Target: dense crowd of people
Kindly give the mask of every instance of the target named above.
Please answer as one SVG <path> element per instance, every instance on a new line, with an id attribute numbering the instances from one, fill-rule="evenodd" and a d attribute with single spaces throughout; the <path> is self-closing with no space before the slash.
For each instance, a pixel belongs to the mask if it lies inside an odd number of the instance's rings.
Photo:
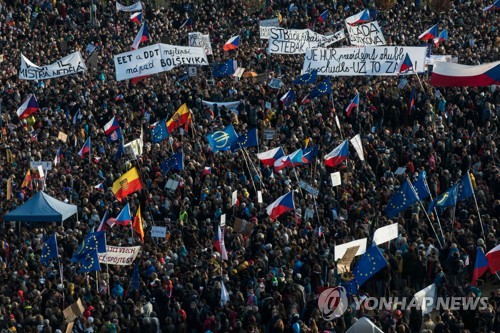
<path id="1" fill-rule="evenodd" d="M 474 65 L 500 60 L 499 13 L 482 11 L 486 1 L 452 1 L 450 10 L 437 13 L 419 1 L 396 1 L 393 9 L 376 12 L 373 1 L 262 1 L 262 7 L 248 6 L 246 1 L 208 0 L 167 1 L 164 7 L 143 0 L 144 13 L 151 39 L 140 46 L 161 43 L 186 46 L 188 32 L 209 33 L 214 53 L 207 58 L 211 64 L 233 58 L 258 77 L 212 78 L 211 66 L 199 67 L 197 76 L 187 76 L 185 66 L 135 82 L 115 80 L 113 55 L 128 51 L 139 28 L 125 12 L 117 12 L 115 1 L 0 0 L 0 22 L 1 184 L 1 216 L 21 205 L 42 188 L 35 171 L 33 187 L 20 186 L 32 161 L 52 161 L 60 146 L 63 160 L 45 174 L 44 191 L 55 198 L 78 205 L 78 221 L 75 217 L 62 223 L 14 224 L 5 221 L 0 228 L 0 329 L 4 332 L 35 333 L 69 332 L 62 310 L 81 298 L 85 312 L 74 321 L 73 333 L 240 332 L 346 332 L 360 317 L 367 317 L 385 332 L 500 332 L 500 291 L 491 292 L 496 276 L 486 272 L 478 288 L 470 285 L 472 269 L 478 246 L 488 251 L 497 245 L 500 231 L 500 173 L 497 147 L 500 98 L 498 87 L 436 89 L 429 84 L 429 75 L 407 76 L 408 85 L 398 89 L 401 76 L 332 78 L 332 94 L 300 103 L 312 85 L 292 85 L 302 67 L 303 55 L 267 55 L 266 41 L 259 38 L 259 20 L 282 16 L 281 28 L 310 29 L 323 34 L 344 28 L 344 19 L 367 7 L 373 10 L 389 45 L 424 45 L 417 36 L 435 23 L 449 30 L 449 40 L 432 49 L 432 53 L 457 57 L 460 64 Z M 442 296 L 488 297 L 488 309 L 435 312 L 423 316 L 420 311 L 401 311 L 397 304 L 384 311 L 349 308 L 343 316 L 327 322 L 318 309 L 317 300 L 322 290 L 343 281 L 334 259 L 334 246 L 367 237 L 370 242 L 374 230 L 391 223 L 399 223 L 399 238 L 381 246 L 388 265 L 360 288 L 359 295 L 407 297 L 435 282 Z M 146 235 L 144 244 L 125 227 L 117 226 L 106 229 L 107 245 L 142 245 L 142 250 L 132 266 L 102 265 L 100 273 L 80 274 L 70 259 L 88 231 L 98 227 L 106 210 L 115 218 L 127 202 L 134 213 L 141 204 Z M 434 213 L 430 214 L 431 226 L 419 204 L 389 220 L 383 210 L 391 196 L 407 178 L 413 181 L 425 170 L 432 198 L 441 194 L 468 172 L 473 174 L 477 207 L 471 198 L 441 212 L 439 223 Z M 74 51 L 81 51 L 90 69 L 84 73 L 42 81 L 19 80 L 20 53 L 39 65 L 52 63 Z M 256 127 L 259 131 L 259 146 L 233 152 L 212 152 L 205 135 L 230 124 L 240 133 Z M 260 163 L 255 154 L 280 146 L 288 153 L 317 144 L 320 153 L 313 163 L 276 172 Z M 175 131 L 161 143 L 151 143 L 151 125 L 170 117 L 185 102 L 193 113 L 193 127 L 186 132 Z M 119 143 L 108 143 L 103 126 L 114 116 L 119 120 L 126 143 L 138 138 L 143 130 L 144 150 L 140 157 L 118 156 Z M 362 162 L 351 147 L 348 161 L 335 168 L 326 167 L 321 158 L 343 141 L 360 133 L 366 160 Z M 111 191 L 112 183 L 133 166 L 138 168 L 144 188 L 119 202 Z M 296 209 L 271 221 L 265 207 L 287 191 L 294 191 Z M 39 263 L 44 236 L 57 233 L 59 258 L 46 266 Z M 222 214 L 226 214 L 225 243 L 230 258 L 222 260 L 212 244 Z M 35 95 L 41 109 L 28 119 L 19 120 L 15 112 L 30 93 Z M 173 154 L 183 151 L 185 168 L 164 173 L 160 163 Z M 237 114 L 225 108 L 208 109 L 201 101 L 241 101 Z M 99 161 L 76 155 L 87 138 L 92 138 L 92 153 Z M 240 35 L 240 48 L 226 53 L 221 46 L 233 35 Z M 344 109 L 359 91 L 361 106 L 348 118 Z M 292 86 L 298 98 L 286 108 L 279 98 Z M 298 178 L 306 181 L 319 190 L 317 198 L 298 187 Z M 167 238 L 151 238 L 151 226 L 167 226 Z M 330 173 L 341 170 L 343 184 L 332 188 Z M 283 86 L 279 91 L 266 85 L 271 77 L 282 78 Z M 221 306 L 221 285 L 229 292 L 230 300 Z M 276 129 L 274 139 L 266 140 L 262 135 L 264 129 Z M 180 181 L 177 190 L 166 189 L 168 179 Z M 135 286 L 131 275 L 138 265 L 140 285 Z M 407 106 L 411 91 L 415 91 L 415 109 Z M 237 189 L 238 203 L 232 207 L 230 194 Z M 97 66 L 89 66 L 88 59 L 97 52 Z M 327 22 L 320 22 L 317 17 L 328 8 Z M 245 230 L 234 226 L 243 220 L 249 225 Z M 8 198 L 7 183 L 11 178 L 12 197 Z M 407 170 L 399 176 L 394 171 L 403 165 Z M 347 38 L 332 47 L 349 46 Z M 58 139 L 60 131 L 69 136 L 65 142 Z M 96 48 L 92 53 L 85 51 L 90 43 Z M 257 191 L 262 191 L 263 203 L 258 202 Z M 94 187 L 102 182 L 104 190 Z M 190 17 L 191 25 L 182 25 Z"/>

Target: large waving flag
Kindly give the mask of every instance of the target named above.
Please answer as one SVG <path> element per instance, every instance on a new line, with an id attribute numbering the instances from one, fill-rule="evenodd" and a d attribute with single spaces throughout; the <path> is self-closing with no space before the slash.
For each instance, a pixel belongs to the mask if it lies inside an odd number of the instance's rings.
<path id="1" fill-rule="evenodd" d="M 334 167 L 346 160 L 348 157 L 348 149 L 349 147 L 348 140 L 345 140 L 331 152 L 325 156 L 324 157 L 324 162 L 327 166 Z"/>
<path id="2" fill-rule="evenodd" d="M 235 50 L 239 48 L 239 36 L 233 36 L 227 41 L 223 47 L 223 50 L 226 51 Z"/>
<path id="3" fill-rule="evenodd" d="M 318 152 L 318 147 L 316 144 L 315 146 L 307 148 L 303 150 L 303 154 L 302 159 L 304 164 L 307 164 L 312 163 L 312 162 L 316 156 L 317 158 L 319 151 Z"/>
<path id="4" fill-rule="evenodd" d="M 500 85 L 500 61 L 484 64 L 483 65 L 471 66 L 445 62 L 439 62 L 435 63 L 431 77 L 431 83 L 433 86 L 444 87 L 455 87 Z"/>
<path id="5" fill-rule="evenodd" d="M 160 120 L 153 129 L 151 135 L 151 142 L 156 143 L 160 142 L 169 137 L 168 129 L 167 128 L 166 124 L 166 120 Z"/>
<path id="6" fill-rule="evenodd" d="M 272 220 L 277 218 L 282 214 L 289 211 L 295 210 L 295 208 L 293 196 L 293 192 L 288 192 L 288 193 L 280 197 L 270 205 L 266 208 L 266 211 Z"/>
<path id="7" fill-rule="evenodd" d="M 257 156 L 260 161 L 263 165 L 273 166 L 276 160 L 284 156 L 284 152 L 282 147 L 279 147 L 257 154 Z"/>
<path id="8" fill-rule="evenodd" d="M 358 285 L 361 286 L 379 271 L 387 266 L 387 262 L 384 257 L 380 250 L 376 245 L 372 245 L 362 256 L 356 266 L 353 272 L 354 273 L 354 277 Z"/>
<path id="9" fill-rule="evenodd" d="M 386 207 L 385 211 L 389 219 L 411 206 L 415 203 L 419 201 L 417 194 L 408 179 L 402 185 L 393 195 L 389 200 Z"/>
<path id="10" fill-rule="evenodd" d="M 81 255 L 77 261 L 80 263 L 80 268 L 78 272 L 81 273 L 99 271 L 101 270 L 99 261 L 98 252 L 96 249 L 92 249 L 86 251 Z"/>
<path id="11" fill-rule="evenodd" d="M 317 73 L 318 73 L 317 69 L 315 69 L 308 73 L 306 73 L 296 78 L 293 83 L 296 85 L 305 84 L 311 84 L 316 82 L 317 78 Z"/>
<path id="12" fill-rule="evenodd" d="M 99 231 L 95 232 L 91 231 L 86 236 L 75 252 L 73 253 L 73 257 L 71 258 L 71 262 L 77 262 L 90 250 L 97 250 L 98 253 L 104 253 L 107 251 L 106 242 L 105 231 Z"/>
<path id="13" fill-rule="evenodd" d="M 47 265 L 49 260 L 54 259 L 58 257 L 58 251 L 56 234 L 54 232 L 54 234 L 45 240 L 43 244 L 42 251 L 40 258 L 40 262 L 45 265 Z"/>
<path id="14" fill-rule="evenodd" d="M 78 153 L 78 155 L 82 158 L 84 158 L 85 155 L 90 152 L 91 148 L 91 142 L 90 135 L 88 139 L 87 139 L 82 147 Z"/>
<path id="15" fill-rule="evenodd" d="M 143 222 L 141 214 L 140 205 L 137 210 L 136 214 L 134 217 L 132 226 L 134 230 L 135 231 L 136 231 L 141 239 L 142 243 L 144 243 L 144 233 Z"/>
<path id="16" fill-rule="evenodd" d="M 472 279 L 472 285 L 477 285 L 477 281 L 488 269 L 488 261 L 481 247 L 478 247 L 476 253 L 475 265 L 474 267 Z"/>
<path id="17" fill-rule="evenodd" d="M 177 153 L 176 153 L 171 156 L 164 161 L 162 162 L 161 167 L 164 174 L 168 173 L 171 169 L 172 170 L 180 171 L 184 169 L 184 156 L 182 151 Z"/>
<path id="18" fill-rule="evenodd" d="M 108 136 L 119 128 L 120 128 L 120 125 L 117 120 L 116 117 L 114 117 L 104 125 L 104 128 L 106 136 Z"/>
<path id="19" fill-rule="evenodd" d="M 356 14 L 345 19 L 345 22 L 350 25 L 354 25 L 366 23 L 371 21 L 369 9 L 364 9 L 364 10 Z"/>
<path id="20" fill-rule="evenodd" d="M 238 140 L 238 136 L 235 131 L 233 125 L 231 124 L 221 131 L 217 131 L 206 135 L 209 144 L 213 152 L 229 150 Z"/>
<path id="21" fill-rule="evenodd" d="M 436 198 L 431 202 L 428 208 L 428 213 L 429 213 L 436 207 L 443 208 L 456 205 L 458 192 L 458 185 L 455 185 L 450 188 L 447 191 Z"/>
<path id="22" fill-rule="evenodd" d="M 137 50 L 138 49 L 141 42 L 144 42 L 149 40 L 149 33 L 146 22 L 143 22 L 141 28 L 136 36 L 132 45 L 133 50 Z"/>
<path id="23" fill-rule="evenodd" d="M 131 15 L 130 20 L 131 21 L 135 23 L 141 24 L 142 22 L 142 12 L 136 12 Z"/>
<path id="24" fill-rule="evenodd" d="M 294 166 L 304 164 L 303 156 L 303 152 L 302 149 L 299 149 L 294 152 L 286 156 L 284 156 L 280 158 L 275 161 L 274 166 L 275 171 L 279 171 L 285 168 L 290 166 Z"/>
<path id="25" fill-rule="evenodd" d="M 238 136 L 238 140 L 237 141 L 231 148 L 232 151 L 235 151 L 241 148 L 245 148 L 258 146 L 258 140 L 257 129 L 255 128 L 251 129 L 245 133 Z"/>
<path id="26" fill-rule="evenodd" d="M 401 62 L 399 73 L 402 74 L 406 74 L 410 69 L 413 70 L 413 64 L 410 57 L 409 56 L 407 52 L 405 56 L 405 57 L 402 63 Z"/>
<path id="27" fill-rule="evenodd" d="M 142 183 L 139 175 L 137 169 L 133 167 L 113 183 L 112 191 L 118 200 L 120 201 L 127 196 L 142 189 Z"/>
<path id="28" fill-rule="evenodd" d="M 437 37 L 438 37 L 438 23 L 427 30 L 418 37 L 420 40 L 424 40 L 424 41 L 433 39 Z"/>
<path id="29" fill-rule="evenodd" d="M 129 203 L 127 203 L 124 208 L 123 208 L 119 214 L 113 221 L 114 222 L 117 224 L 124 226 L 128 226 L 129 224 L 132 220 Z"/>
<path id="30" fill-rule="evenodd" d="M 494 274 L 499 271 L 500 271 L 500 245 L 497 245 L 496 247 L 489 251 L 486 255 L 486 256 L 491 273 Z"/>
<path id="31" fill-rule="evenodd" d="M 482 9 L 484 11 L 491 11 L 500 10 L 500 0 L 498 0 L 496 1 L 492 4 Z"/>
<path id="32" fill-rule="evenodd" d="M 359 107 L 360 103 L 359 94 L 358 92 L 355 97 L 351 101 L 347 107 L 346 110 L 346 115 L 349 117 L 354 109 Z"/>
<path id="33" fill-rule="evenodd" d="M 39 108 L 35 95 L 32 94 L 28 96 L 28 97 L 18 109 L 17 112 L 19 119 L 23 119 L 28 117 L 39 110 Z"/>
<path id="34" fill-rule="evenodd" d="M 184 125 L 186 131 L 188 130 L 188 126 L 192 123 L 192 118 L 191 113 L 186 104 L 185 102 L 167 122 L 166 125 L 169 133 L 172 133 L 175 129 L 180 127 Z"/>
<path id="35" fill-rule="evenodd" d="M 230 59 L 222 63 L 214 63 L 213 70 L 212 74 L 214 78 L 219 78 L 227 76 L 232 75 L 236 72 L 235 63 L 233 59 Z"/>
<path id="36" fill-rule="evenodd" d="M 330 80 L 328 77 L 327 79 L 323 81 L 314 88 L 312 90 L 310 94 L 309 93 L 309 98 L 313 98 L 318 97 L 325 95 L 331 94 L 332 90 Z"/>
<path id="37" fill-rule="evenodd" d="M 430 192 L 426 182 L 426 172 L 424 171 L 420 173 L 419 173 L 417 181 L 414 182 L 413 186 L 418 198 L 421 200 L 425 199 L 430 196 Z"/>
<path id="38" fill-rule="evenodd" d="M 438 37 L 434 38 L 433 41 L 436 47 L 438 47 L 440 42 L 448 40 L 448 33 L 446 29 L 439 33 Z"/>

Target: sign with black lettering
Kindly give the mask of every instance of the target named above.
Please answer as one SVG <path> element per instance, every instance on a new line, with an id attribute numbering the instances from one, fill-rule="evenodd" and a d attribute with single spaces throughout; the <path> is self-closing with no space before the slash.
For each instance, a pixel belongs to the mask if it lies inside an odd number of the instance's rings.
<path id="1" fill-rule="evenodd" d="M 127 52 L 122 53 L 114 56 L 114 61 L 116 73 L 116 80 L 120 81 L 142 76 L 151 75 L 170 70 L 176 67 L 184 65 L 196 66 L 203 65 L 208 65 L 207 57 L 204 49 L 200 47 L 191 47 L 162 44 L 156 44 L 150 46 Z"/>
<path id="2" fill-rule="evenodd" d="M 267 52 L 271 54 L 304 54 L 308 48 L 325 47 L 330 45 L 345 38 L 344 29 L 330 35 L 322 35 L 308 29 L 297 30 L 293 29 L 285 29 L 277 27 L 271 27 L 269 30 L 269 42 Z"/>
<path id="3" fill-rule="evenodd" d="M 426 47 L 381 46 L 370 46 L 366 47 L 338 48 L 329 49 L 323 48 L 308 49 L 306 53 L 302 72 L 307 73 L 316 69 L 319 75 L 328 76 L 394 76 L 399 75 L 399 69 L 407 53 L 412 62 L 415 72 L 420 73 L 425 71 L 425 65 Z"/>
<path id="4" fill-rule="evenodd" d="M 204 48 L 207 55 L 212 55 L 213 53 L 209 34 L 203 34 L 199 32 L 193 32 L 188 34 L 189 44 L 189 46 L 194 47 L 199 47 Z"/>
<path id="5" fill-rule="evenodd" d="M 86 71 L 87 68 L 79 51 L 71 54 L 51 64 L 43 66 L 37 66 L 28 59 L 21 53 L 21 67 L 19 73 L 19 78 L 23 80 L 41 80 L 54 78 L 68 75 Z"/>
<path id="6" fill-rule="evenodd" d="M 276 134 L 276 130 L 274 129 L 264 129 L 263 131 L 263 135 L 265 140 L 273 140 Z"/>
<path id="7" fill-rule="evenodd" d="M 353 26 L 346 23 L 346 25 L 350 41 L 352 45 L 361 46 L 381 46 L 386 45 L 386 41 L 384 37 L 381 29 L 377 21 L 369 22 L 369 23 Z"/>
<path id="8" fill-rule="evenodd" d="M 313 187 L 313 186 L 306 182 L 302 180 L 299 180 L 299 187 L 305 190 L 314 196 L 318 196 L 319 194 L 319 190 Z"/>
<path id="9" fill-rule="evenodd" d="M 279 19 L 277 18 L 273 18 L 275 19 L 260 20 L 259 23 L 260 39 L 269 39 L 269 31 L 271 27 L 279 27 Z"/>

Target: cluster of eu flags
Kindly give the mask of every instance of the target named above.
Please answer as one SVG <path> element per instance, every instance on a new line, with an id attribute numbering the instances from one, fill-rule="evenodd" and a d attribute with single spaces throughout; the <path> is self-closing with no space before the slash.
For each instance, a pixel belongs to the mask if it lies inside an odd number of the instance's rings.
<path id="1" fill-rule="evenodd" d="M 96 231 L 98 232 L 91 231 L 85 238 L 73 255 L 70 262 L 79 263 L 80 267 L 79 273 L 98 271 L 101 271 L 98 254 L 106 252 L 106 239 L 104 231 Z"/>

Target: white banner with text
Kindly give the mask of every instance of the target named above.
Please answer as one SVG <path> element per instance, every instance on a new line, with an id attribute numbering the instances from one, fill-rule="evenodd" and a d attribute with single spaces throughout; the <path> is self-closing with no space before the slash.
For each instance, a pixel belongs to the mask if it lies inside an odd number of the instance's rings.
<path id="1" fill-rule="evenodd" d="M 21 53 L 21 66 L 19 74 L 19 78 L 23 80 L 41 80 L 54 78 L 68 75 L 86 71 L 87 68 L 80 52 L 75 52 L 62 58 L 54 63 L 43 66 L 37 66 L 28 59 Z"/>

